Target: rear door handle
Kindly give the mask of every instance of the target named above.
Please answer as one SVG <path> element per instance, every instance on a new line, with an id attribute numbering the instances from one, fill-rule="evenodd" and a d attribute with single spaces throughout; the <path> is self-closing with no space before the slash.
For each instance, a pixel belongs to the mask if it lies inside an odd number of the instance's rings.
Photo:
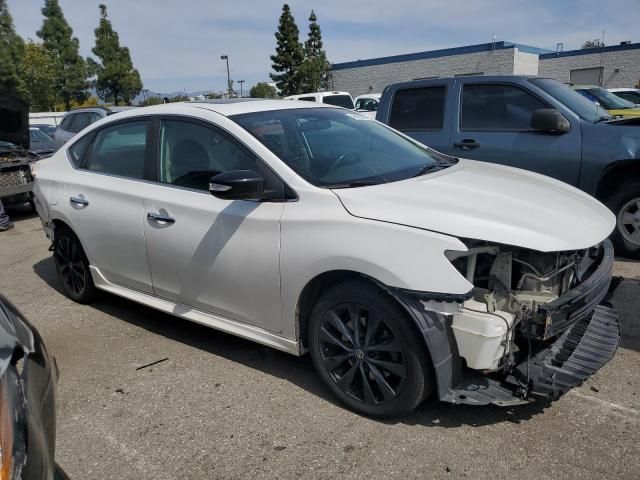
<path id="1" fill-rule="evenodd" d="M 463 149 L 464 150 L 468 150 L 477 148 L 482 147 L 480 143 L 473 139 L 463 139 L 463 140 L 459 142 L 455 142 L 453 145 L 454 147 Z"/>
<path id="2" fill-rule="evenodd" d="M 80 196 L 76 197 L 77 196 L 71 196 L 70 198 L 70 202 L 73 206 L 77 206 L 78 207 L 83 208 L 89 205 L 89 203 L 87 200 Z"/>
<path id="3" fill-rule="evenodd" d="M 157 222 L 168 223 L 172 224 L 175 223 L 175 219 L 166 215 L 165 215 L 158 213 L 152 212 L 148 212 L 147 215 L 147 219 L 150 220 Z"/>

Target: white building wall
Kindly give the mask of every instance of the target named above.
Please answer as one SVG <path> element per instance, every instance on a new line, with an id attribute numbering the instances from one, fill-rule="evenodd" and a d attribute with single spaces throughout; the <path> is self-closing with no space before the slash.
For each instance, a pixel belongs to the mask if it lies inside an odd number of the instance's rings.
<path id="1" fill-rule="evenodd" d="M 336 70 L 332 72 L 333 78 L 332 89 L 348 92 L 355 96 L 371 92 L 379 93 L 389 84 L 421 78 L 436 77 L 447 77 L 475 73 L 483 73 L 488 75 L 499 74 L 514 74 L 514 56 L 517 49 L 510 48 L 491 51 L 447 56 L 417 60 Z M 532 61 L 524 56 L 521 62 L 522 68 L 527 68 L 527 61 Z M 518 55 L 531 55 L 521 53 Z"/>
<path id="2" fill-rule="evenodd" d="M 603 83 L 604 88 L 629 87 L 637 86 L 640 82 L 640 49 L 629 49 L 602 53 L 602 64 L 604 66 Z M 562 82 L 570 82 L 570 70 L 601 67 L 601 56 L 599 52 L 587 55 L 561 56 L 554 58 L 542 58 L 539 62 L 539 75 L 556 79 Z"/>
<path id="3" fill-rule="evenodd" d="M 538 75 L 539 67 L 539 58 L 538 54 L 522 52 L 516 48 L 514 54 L 514 63 L 513 74 L 522 75 Z"/>

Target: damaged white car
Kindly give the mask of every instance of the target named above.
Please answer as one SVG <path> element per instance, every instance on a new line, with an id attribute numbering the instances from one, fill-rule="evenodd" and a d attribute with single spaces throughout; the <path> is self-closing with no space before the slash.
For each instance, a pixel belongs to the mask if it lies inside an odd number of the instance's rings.
<path id="1" fill-rule="evenodd" d="M 36 205 L 52 245 L 54 259 L 65 293 L 77 302 L 90 302 L 98 288 L 169 313 L 300 356 L 309 351 L 319 376 L 346 406 L 370 416 L 387 417 L 409 412 L 432 393 L 441 400 L 455 403 L 512 405 L 529 401 L 535 397 L 556 398 L 588 377 L 612 357 L 620 340 L 617 315 L 606 303 L 613 264 L 613 249 L 607 238 L 616 224 L 613 214 L 590 196 L 555 180 L 521 170 L 444 156 L 377 122 L 347 110 L 304 102 L 255 100 L 164 105 L 128 111 L 91 125 L 50 158 L 39 162 L 36 179 Z"/>

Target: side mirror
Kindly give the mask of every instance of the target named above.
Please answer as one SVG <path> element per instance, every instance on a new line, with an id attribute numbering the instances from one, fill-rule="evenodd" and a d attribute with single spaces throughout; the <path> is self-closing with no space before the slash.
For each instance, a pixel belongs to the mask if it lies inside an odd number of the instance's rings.
<path id="1" fill-rule="evenodd" d="M 533 129 L 546 132 L 555 133 L 566 133 L 570 131 L 570 123 L 558 110 L 549 108 L 550 109 L 539 109 L 534 111 L 532 115 L 530 124 Z"/>
<path id="2" fill-rule="evenodd" d="M 211 194 L 220 199 L 235 200 L 259 200 L 262 196 L 264 192 L 264 178 L 256 172 L 249 170 L 234 170 L 217 174 L 212 177 L 209 182 L 209 190 Z"/>

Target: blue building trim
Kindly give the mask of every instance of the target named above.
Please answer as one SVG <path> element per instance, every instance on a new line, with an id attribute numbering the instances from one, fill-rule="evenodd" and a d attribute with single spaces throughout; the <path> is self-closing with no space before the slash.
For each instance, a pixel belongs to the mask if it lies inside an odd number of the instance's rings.
<path id="1" fill-rule="evenodd" d="M 573 50 L 568 51 L 547 53 L 540 55 L 540 60 L 547 59 L 566 57 L 584 55 L 605 53 L 628 50 L 640 49 L 640 43 L 634 43 L 630 44 L 607 46 L 603 48 L 596 48 Z"/>
<path id="2" fill-rule="evenodd" d="M 500 41 L 493 43 L 487 43 L 436 50 L 368 59 L 333 64 L 332 70 L 339 70 L 362 67 L 387 64 L 433 58 L 443 57 L 474 53 L 485 52 L 493 50 L 501 50 L 515 48 L 522 52 L 536 54 L 540 55 L 549 53 L 551 51 L 531 46 L 510 42 Z"/>

